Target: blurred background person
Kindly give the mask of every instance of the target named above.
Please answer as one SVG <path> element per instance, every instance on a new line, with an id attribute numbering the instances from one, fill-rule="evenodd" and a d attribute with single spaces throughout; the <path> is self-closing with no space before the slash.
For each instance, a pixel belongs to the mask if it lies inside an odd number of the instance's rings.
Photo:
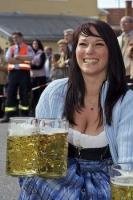
<path id="1" fill-rule="evenodd" d="M 51 65 L 51 61 L 53 52 L 52 48 L 50 46 L 46 46 L 45 45 L 44 50 L 46 57 L 44 69 L 45 69 L 45 73 L 46 81 L 47 83 L 51 81 L 50 78 Z"/>
<path id="2" fill-rule="evenodd" d="M 34 116 L 35 108 L 39 99 L 40 96 L 44 88 L 46 83 L 46 79 L 44 66 L 46 59 L 45 52 L 44 54 L 44 49 L 42 43 L 39 39 L 34 39 L 32 43 L 32 47 L 35 54 L 30 64 L 31 64 L 31 69 L 30 73 L 31 77 L 31 85 L 32 89 L 31 94 L 31 98 L 30 115 L 33 116 Z"/>
<path id="3" fill-rule="evenodd" d="M 60 54 L 58 53 L 53 53 L 52 58 L 51 62 L 52 60 L 52 65 L 51 69 L 50 76 L 51 81 L 55 80 L 61 77 L 60 74 L 59 68 L 60 69 L 58 66 L 58 62 L 60 58 Z"/>
<path id="4" fill-rule="evenodd" d="M 4 56 L 4 51 L 0 46 L 0 117 L 3 117 L 4 113 L 5 100 L 6 96 L 6 91 L 5 93 L 6 89 L 7 79 L 8 74 L 7 70 L 7 66 Z"/>
<path id="5" fill-rule="evenodd" d="M 4 117 L 1 121 L 1 123 L 8 122 L 10 117 L 18 115 L 23 116 L 28 116 L 29 114 L 29 98 L 31 86 L 29 85 L 31 84 L 30 77 L 30 69 L 31 67 L 29 63 L 32 59 L 34 55 L 34 53 L 31 47 L 24 42 L 23 34 L 20 32 L 14 32 L 15 33 L 12 33 L 13 44 L 15 45 L 10 46 L 6 53 L 5 58 L 8 64 L 8 81 L 7 96 L 5 108 L 5 113 Z M 18 101 L 18 94 L 19 96 L 19 104 Z"/>
<path id="6" fill-rule="evenodd" d="M 58 48 L 58 54 L 54 55 L 52 61 L 52 67 L 51 74 L 52 72 L 51 76 L 52 80 L 58 79 L 66 77 L 68 77 L 69 71 L 69 50 L 67 45 L 67 41 L 65 39 L 61 39 L 57 42 Z"/>
<path id="7" fill-rule="evenodd" d="M 72 50 L 73 38 L 73 34 L 74 30 L 71 28 L 67 29 L 65 29 L 63 33 L 64 33 L 64 39 L 67 41 L 68 45 L 69 53 L 71 57 Z"/>
<path id="8" fill-rule="evenodd" d="M 133 83 L 131 72 L 132 71 L 131 68 L 131 64 L 132 62 L 130 57 L 128 56 L 129 52 L 129 42 L 133 36 L 133 17 L 131 16 L 123 16 L 120 21 L 120 27 L 122 32 L 120 36 L 118 36 L 118 40 L 121 50 L 125 66 L 126 70 L 126 79 L 128 86 L 130 86 L 129 88 L 133 87 L 132 85 Z"/>
<path id="9" fill-rule="evenodd" d="M 124 53 L 123 48 L 125 51 L 125 46 L 127 45 L 129 38 L 129 37 L 133 35 L 133 17 L 129 16 L 125 16 L 121 18 L 120 23 L 120 27 L 122 32 L 120 36 L 118 36 L 118 40 L 122 53 L 123 55 Z"/>

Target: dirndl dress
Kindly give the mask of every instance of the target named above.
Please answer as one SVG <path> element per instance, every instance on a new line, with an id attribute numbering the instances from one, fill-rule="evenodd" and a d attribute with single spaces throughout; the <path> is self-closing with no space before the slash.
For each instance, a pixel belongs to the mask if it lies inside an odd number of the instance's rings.
<path id="1" fill-rule="evenodd" d="M 19 181 L 21 189 L 20 193 L 19 200 L 111 200 L 110 183 L 110 178 L 109 174 L 111 165 L 112 165 L 112 161 L 108 144 L 103 148 L 90 148 L 80 150 L 74 145 L 74 141 L 78 140 L 77 136 L 83 136 L 77 133 L 70 135 L 69 133 L 69 137 L 72 136 L 72 141 L 70 137 L 68 141 L 73 143 L 69 143 L 68 154 L 68 167 L 66 176 L 58 179 L 47 179 L 36 176 L 34 177 L 22 178 L 21 177 Z M 83 143 L 85 144 L 86 136 L 84 135 Z M 76 136 L 76 139 L 73 137 Z"/>
<path id="2" fill-rule="evenodd" d="M 65 177 L 58 179 L 45 179 L 40 177 L 36 177 L 24 178 L 22 181 L 21 185 L 21 190 L 19 198 L 19 200 L 110 200 L 111 198 L 110 187 L 110 183 L 109 170 L 112 163 L 112 162 L 111 158 L 103 160 L 104 161 L 90 161 L 81 159 L 73 158 L 69 159 L 67 175 Z"/>

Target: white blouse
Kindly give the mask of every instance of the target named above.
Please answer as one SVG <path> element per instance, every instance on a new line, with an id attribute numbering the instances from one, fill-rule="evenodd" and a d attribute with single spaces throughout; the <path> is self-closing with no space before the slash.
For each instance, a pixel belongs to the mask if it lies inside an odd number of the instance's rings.
<path id="1" fill-rule="evenodd" d="M 96 135 L 90 135 L 84 134 L 74 129 L 70 128 L 69 127 L 68 136 L 68 142 L 75 146 L 85 148 L 99 148 L 104 147 L 108 144 L 105 131 L 102 131 L 100 134 Z"/>

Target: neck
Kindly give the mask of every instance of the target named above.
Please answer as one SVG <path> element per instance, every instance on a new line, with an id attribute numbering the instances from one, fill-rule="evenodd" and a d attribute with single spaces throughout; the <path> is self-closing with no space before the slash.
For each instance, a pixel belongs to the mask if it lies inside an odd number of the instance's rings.
<path id="1" fill-rule="evenodd" d="M 98 78 L 94 77 L 93 79 L 93 77 L 89 78 L 91 77 L 86 77 L 85 79 L 84 77 L 86 88 L 86 96 L 90 96 L 94 97 L 95 96 L 99 96 L 100 90 L 104 80 L 106 79 L 104 78 Z"/>

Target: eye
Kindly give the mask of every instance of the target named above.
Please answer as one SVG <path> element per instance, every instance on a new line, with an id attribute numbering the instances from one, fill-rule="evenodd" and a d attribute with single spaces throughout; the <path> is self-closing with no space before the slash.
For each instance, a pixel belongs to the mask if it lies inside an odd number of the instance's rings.
<path id="1" fill-rule="evenodd" d="M 102 42 L 98 42 L 94 45 L 99 46 L 104 46 L 106 45 Z"/>
<path id="2" fill-rule="evenodd" d="M 79 44 L 77 45 L 82 46 L 87 46 L 87 44 L 83 42 L 79 42 Z"/>

